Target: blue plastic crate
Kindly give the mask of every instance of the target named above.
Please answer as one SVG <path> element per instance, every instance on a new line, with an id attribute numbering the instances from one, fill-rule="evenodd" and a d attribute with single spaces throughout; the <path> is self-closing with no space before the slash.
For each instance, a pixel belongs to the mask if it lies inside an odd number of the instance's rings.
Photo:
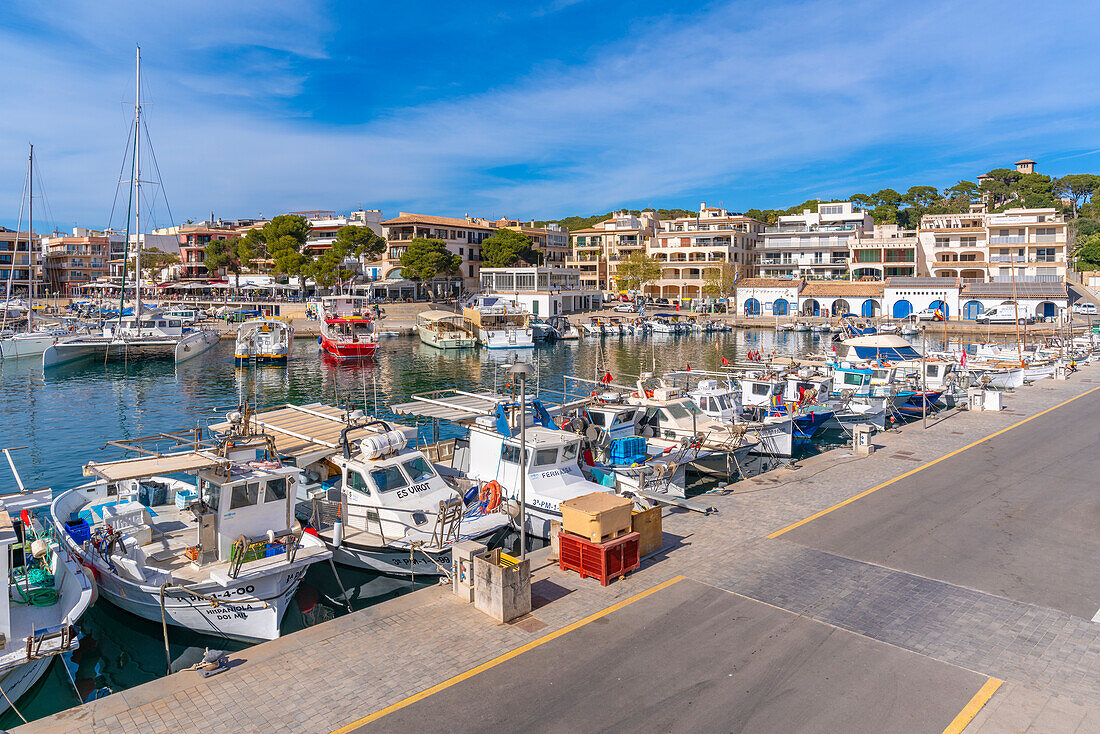
<path id="1" fill-rule="evenodd" d="M 66 532 L 76 544 L 80 545 L 90 539 L 90 527 L 86 520 L 81 517 L 76 520 L 70 520 L 65 522 L 65 528 Z"/>

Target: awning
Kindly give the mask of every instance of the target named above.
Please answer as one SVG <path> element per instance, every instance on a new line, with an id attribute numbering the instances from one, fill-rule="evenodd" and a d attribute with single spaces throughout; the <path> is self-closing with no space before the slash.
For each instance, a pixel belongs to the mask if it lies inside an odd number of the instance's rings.
<path id="1" fill-rule="evenodd" d="M 392 412 L 398 415 L 409 415 L 458 422 L 473 420 L 479 416 L 496 415 L 497 404 L 508 401 L 504 397 L 490 393 L 477 394 L 446 390 L 411 396 L 414 400 L 391 407 Z"/>
<path id="2" fill-rule="evenodd" d="M 102 463 L 90 462 L 82 468 L 84 476 L 94 476 L 112 482 L 159 475 L 196 471 L 215 467 L 225 462 L 223 458 L 209 452 L 200 451 L 145 457 Z"/>

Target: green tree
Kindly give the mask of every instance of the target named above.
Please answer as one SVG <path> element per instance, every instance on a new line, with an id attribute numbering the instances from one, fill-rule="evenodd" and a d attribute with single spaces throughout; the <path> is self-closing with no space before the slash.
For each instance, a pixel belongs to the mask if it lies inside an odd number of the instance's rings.
<path id="1" fill-rule="evenodd" d="M 419 282 L 432 283 L 441 277 L 446 277 L 460 274 L 462 258 L 456 254 L 450 252 L 443 241 L 438 239 L 414 238 L 406 251 L 400 258 L 403 277 Z"/>
<path id="2" fill-rule="evenodd" d="M 947 201 L 947 205 L 952 212 L 961 213 L 968 211 L 970 204 L 976 203 L 981 200 L 981 191 L 977 184 L 973 182 L 964 180 L 959 182 L 954 186 L 944 189 L 943 195 Z"/>
<path id="3" fill-rule="evenodd" d="M 733 263 L 723 263 L 719 268 L 710 267 L 704 270 L 704 278 L 703 293 L 716 298 L 724 298 L 730 301 L 735 297 L 738 278 L 738 269 Z"/>
<path id="4" fill-rule="evenodd" d="M 204 249 L 204 263 L 209 273 L 217 273 L 223 269 L 236 274 L 239 286 L 240 265 L 233 242 L 223 239 L 212 239 Z"/>
<path id="5" fill-rule="evenodd" d="M 641 251 L 635 251 L 619 262 L 615 275 L 615 279 L 620 289 L 627 290 L 634 290 L 643 294 L 646 285 L 661 278 L 662 270 L 660 263 Z"/>
<path id="6" fill-rule="evenodd" d="M 1010 200 L 1015 193 L 1021 174 L 1014 169 L 1001 168 L 992 170 L 987 174 L 989 178 L 980 182 L 980 188 L 983 194 L 989 197 L 991 207 L 996 208 L 1000 207 Z"/>
<path id="7" fill-rule="evenodd" d="M 154 281 L 160 272 L 164 269 L 180 261 L 178 254 L 165 252 L 157 248 L 142 248 L 141 255 L 142 276 L 147 283 Z M 136 272 L 137 257 L 132 257 L 129 262 L 130 272 Z"/>
<path id="8" fill-rule="evenodd" d="M 333 248 L 339 247 L 341 256 L 366 257 L 368 261 L 377 260 L 385 253 L 387 246 L 386 240 L 368 227 L 353 225 L 348 225 L 338 229 Z"/>
<path id="9" fill-rule="evenodd" d="M 1053 183 L 1053 189 L 1055 194 L 1071 201 L 1072 214 L 1074 218 L 1078 217 L 1078 212 L 1083 200 L 1091 198 L 1094 192 L 1100 185 L 1100 177 L 1092 174 L 1072 174 L 1056 179 Z"/>
<path id="10" fill-rule="evenodd" d="M 501 228 L 481 243 L 481 252 L 484 267 L 508 267 L 514 265 L 521 259 L 530 264 L 538 264 L 541 260 L 541 253 L 533 248 L 531 239 L 520 232 L 510 229 Z"/>
<path id="11" fill-rule="evenodd" d="M 1073 253 L 1076 260 L 1076 269 L 1079 271 L 1100 270 L 1100 232 L 1078 238 L 1076 247 Z"/>

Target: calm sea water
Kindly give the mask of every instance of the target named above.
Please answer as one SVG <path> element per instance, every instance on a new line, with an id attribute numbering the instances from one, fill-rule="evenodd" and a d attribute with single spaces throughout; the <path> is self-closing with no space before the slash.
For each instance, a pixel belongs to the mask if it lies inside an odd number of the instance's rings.
<path id="1" fill-rule="evenodd" d="M 223 342 L 209 352 L 183 365 L 152 361 L 65 366 L 44 376 L 37 359 L 0 361 L 0 447 L 30 447 L 13 453 L 26 486 L 62 491 L 84 481 L 80 467 L 90 460 L 104 461 L 121 455 L 104 447 L 106 442 L 204 426 L 221 418 L 243 398 L 260 407 L 286 402 L 352 403 L 380 416 L 390 416 L 387 406 L 404 401 L 413 393 L 445 388 L 472 390 L 500 388 L 507 380 L 507 368 L 516 358 L 536 362 L 540 387 L 560 391 L 564 375 L 592 378 L 607 370 L 632 376 L 647 370 L 659 372 L 685 368 L 714 369 L 722 356 L 732 361 L 755 349 L 792 357 L 824 348 L 826 338 L 815 334 L 742 329 L 725 334 L 590 338 L 515 351 L 482 349 L 444 352 L 421 344 L 416 337 L 383 340 L 374 363 L 336 365 L 320 359 L 316 342 L 298 339 L 286 367 L 235 368 L 232 342 Z M 166 664 L 161 628 L 100 601 L 81 620 L 82 647 L 72 656 L 56 660 L 41 683 L 17 704 L 27 718 L 38 718 L 106 693 L 128 688 L 164 675 Z M 285 618 L 284 633 L 345 612 L 339 589 L 327 564 L 313 567 L 306 578 L 309 587 Z M 341 567 L 339 574 L 356 609 L 411 591 L 410 581 L 360 573 Z M 171 628 L 170 655 L 178 667 L 191 664 L 206 646 L 235 650 L 239 645 Z M 0 720 L 3 729 L 21 722 L 10 710 Z M 16 486 L 10 476 L 5 476 L 7 492 Z"/>

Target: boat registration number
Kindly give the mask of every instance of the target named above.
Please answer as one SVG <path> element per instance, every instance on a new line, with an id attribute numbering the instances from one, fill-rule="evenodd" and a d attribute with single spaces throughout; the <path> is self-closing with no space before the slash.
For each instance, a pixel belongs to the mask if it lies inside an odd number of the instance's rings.
<path id="1" fill-rule="evenodd" d="M 421 492 L 429 490 L 429 482 L 423 482 L 398 490 L 396 496 L 398 499 L 408 497 Z"/>

